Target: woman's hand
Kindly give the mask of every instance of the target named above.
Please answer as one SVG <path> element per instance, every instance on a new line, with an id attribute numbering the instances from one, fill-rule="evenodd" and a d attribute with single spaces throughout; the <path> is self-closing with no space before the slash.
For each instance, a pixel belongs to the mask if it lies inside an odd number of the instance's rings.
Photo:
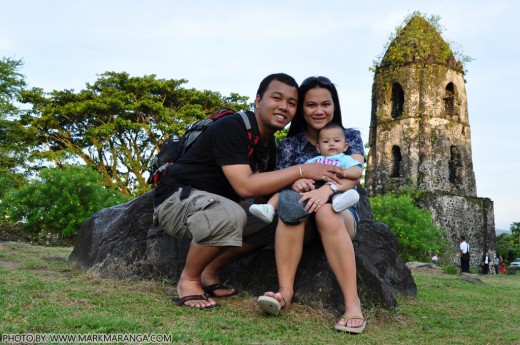
<path id="1" fill-rule="evenodd" d="M 315 181 L 310 179 L 303 178 L 298 180 L 293 183 L 292 188 L 295 191 L 299 193 L 308 192 L 314 189 L 315 187 L 314 188 Z"/>
<path id="2" fill-rule="evenodd" d="M 334 182 L 341 185 L 341 178 L 345 173 L 346 169 L 335 166 L 319 163 L 311 163 L 309 164 L 303 164 L 299 165 L 301 172 L 301 177 L 317 181 Z"/>
<path id="3" fill-rule="evenodd" d="M 333 191 L 329 187 L 325 185 L 317 189 L 312 190 L 308 192 L 302 193 L 302 198 L 298 201 L 302 203 L 306 201 L 305 210 L 308 212 L 315 212 L 328 201 L 329 198 Z"/>

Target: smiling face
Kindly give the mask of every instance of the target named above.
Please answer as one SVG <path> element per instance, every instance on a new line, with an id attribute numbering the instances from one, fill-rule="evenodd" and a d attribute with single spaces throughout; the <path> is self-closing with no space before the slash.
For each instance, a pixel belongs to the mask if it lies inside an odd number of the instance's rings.
<path id="1" fill-rule="evenodd" d="M 269 85 L 262 97 L 258 94 L 255 100 L 255 109 L 261 133 L 265 131 L 266 133 L 271 134 L 287 126 L 294 117 L 296 112 L 298 95 L 296 88 L 276 80 L 273 80 Z"/>
<path id="2" fill-rule="evenodd" d="M 309 134 L 315 133 L 327 124 L 332 121 L 334 112 L 334 103 L 330 91 L 324 88 L 319 87 L 308 90 L 305 94 L 303 104 L 303 112 L 304 118 L 307 124 L 307 128 L 310 133 Z"/>
<path id="3" fill-rule="evenodd" d="M 322 129 L 319 133 L 317 148 L 320 153 L 324 156 L 330 156 L 345 152 L 349 146 L 346 142 L 344 131 L 340 128 L 332 127 L 334 128 L 328 128 Z"/>

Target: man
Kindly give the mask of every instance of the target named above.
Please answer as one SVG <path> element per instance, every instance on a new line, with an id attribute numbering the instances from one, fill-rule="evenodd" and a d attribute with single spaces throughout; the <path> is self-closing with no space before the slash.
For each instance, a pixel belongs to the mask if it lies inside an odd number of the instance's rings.
<path id="1" fill-rule="evenodd" d="M 248 113 L 252 129 L 259 134 L 259 142 L 254 148 L 254 154 L 249 158 L 247 131 L 239 114 L 220 119 L 207 129 L 184 156 L 167 169 L 168 183 L 161 183 L 155 188 L 154 201 L 154 222 L 170 235 L 191 240 L 184 269 L 181 273 L 177 287 L 179 305 L 205 309 L 214 308 L 217 304 L 212 297 L 224 297 L 237 293 L 235 289 L 227 289 L 219 283 L 217 274 L 219 269 L 239 258 L 249 254 L 265 245 L 273 242 L 276 223 L 265 224 L 246 211 L 251 204 L 244 199 L 272 194 L 303 177 L 312 179 L 341 183 L 337 175 L 341 175 L 344 169 L 323 164 L 312 164 L 290 167 L 282 170 L 272 171 L 275 158 L 274 143 L 274 133 L 288 125 L 295 115 L 297 106 L 298 86 L 293 78 L 283 73 L 268 75 L 260 84 L 255 100 L 254 114 Z"/>
<path id="2" fill-rule="evenodd" d="M 495 274 L 499 275 L 499 271 L 500 259 L 498 257 L 495 257 L 494 262 Z"/>
<path id="3" fill-rule="evenodd" d="M 485 251 L 484 256 L 483 254 L 481 262 L 482 270 L 482 274 L 489 274 L 489 267 L 491 263 L 491 258 L 488 251 Z"/>
<path id="4" fill-rule="evenodd" d="M 469 264 L 470 260 L 469 249 L 469 244 L 465 241 L 465 237 L 463 234 L 460 238 L 460 243 L 459 247 L 460 251 L 461 269 L 462 274 L 463 273 L 469 273 Z"/>

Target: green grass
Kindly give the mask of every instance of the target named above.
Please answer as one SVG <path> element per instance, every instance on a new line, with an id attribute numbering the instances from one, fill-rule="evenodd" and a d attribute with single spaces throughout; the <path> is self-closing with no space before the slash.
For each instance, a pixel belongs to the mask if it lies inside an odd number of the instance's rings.
<path id="1" fill-rule="evenodd" d="M 210 311 L 193 310 L 176 306 L 169 300 L 175 291 L 173 285 L 167 281 L 151 282 L 101 279 L 66 262 L 72 248 L 40 247 L 17 243 L 0 243 L 0 334 L 12 333 L 145 334 L 170 334 L 174 343 L 185 344 L 421 344 L 520 344 L 520 275 L 477 276 L 483 283 L 463 282 L 458 275 L 437 275 L 415 272 L 414 277 L 418 287 L 418 297 L 400 299 L 398 309 L 391 311 L 376 309 L 364 310 L 369 324 L 362 335 L 350 335 L 334 331 L 333 326 L 338 317 L 324 314 L 317 310 L 301 305 L 295 305 L 278 317 L 269 317 L 262 314 L 256 306 L 255 297 L 242 293 L 235 297 L 219 300 L 221 308 Z"/>

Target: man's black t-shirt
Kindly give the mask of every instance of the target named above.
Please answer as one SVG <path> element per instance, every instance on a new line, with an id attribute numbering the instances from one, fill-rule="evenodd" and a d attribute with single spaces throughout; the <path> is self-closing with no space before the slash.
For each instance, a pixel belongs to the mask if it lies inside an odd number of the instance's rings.
<path id="1" fill-rule="evenodd" d="M 220 195 L 235 201 L 241 200 L 239 195 L 235 192 L 222 171 L 222 165 L 249 164 L 254 172 L 273 170 L 275 161 L 275 143 L 273 138 L 268 148 L 259 143 L 255 146 L 253 155 L 248 157 L 250 143 L 245 125 L 239 114 L 225 117 L 217 121 L 204 131 L 186 154 L 168 168 L 167 173 L 176 183 L 169 185 L 159 183 L 154 192 L 154 205 L 158 206 L 181 186 L 186 186 Z M 253 133 L 258 135 L 259 131 L 254 114 L 249 113 Z"/>

